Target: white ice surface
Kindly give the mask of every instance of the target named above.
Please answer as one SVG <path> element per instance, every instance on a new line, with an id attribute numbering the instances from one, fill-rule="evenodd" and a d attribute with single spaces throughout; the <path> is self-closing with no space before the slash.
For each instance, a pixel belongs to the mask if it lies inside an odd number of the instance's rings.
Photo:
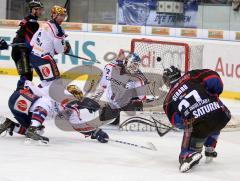
<path id="1" fill-rule="evenodd" d="M 115 143 L 101 144 L 93 140 L 87 139 L 75 132 L 65 132 L 58 129 L 53 122 L 48 121 L 46 124 L 46 131 L 45 136 L 50 137 L 50 143 L 48 146 L 30 145 L 24 145 L 24 137 L 15 135 L 4 137 L 0 137 L 0 181 L 90 181 L 151 181 L 189 181 L 240 181 L 240 132 L 222 132 L 217 149 L 218 153 L 218 158 L 213 162 L 209 164 L 204 163 L 204 157 L 199 165 L 189 173 L 183 174 L 178 172 L 178 158 L 181 142 L 182 133 L 170 133 L 165 136 L 160 138 L 156 133 L 143 133 L 125 132 L 114 130 L 107 131 L 111 138 L 135 143 L 144 145 L 148 142 L 152 142 L 157 147 L 158 151 L 150 151 L 131 147 Z M 6 116 L 10 116 L 7 104 L 8 98 L 14 89 L 17 81 L 16 77 L 6 76 L 0 76 L 0 114 Z M 240 103 L 234 101 L 224 100 L 233 112 L 237 113 L 239 111 Z"/>

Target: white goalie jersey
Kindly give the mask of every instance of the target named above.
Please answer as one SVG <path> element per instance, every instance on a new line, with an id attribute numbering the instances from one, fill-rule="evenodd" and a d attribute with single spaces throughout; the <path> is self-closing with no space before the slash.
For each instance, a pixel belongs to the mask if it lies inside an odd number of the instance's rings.
<path id="1" fill-rule="evenodd" d="M 118 65 L 114 62 L 113 62 L 106 65 L 103 72 L 102 78 L 100 82 L 100 89 L 98 93 L 97 94 L 102 91 L 102 95 L 105 90 L 106 92 L 106 96 L 108 104 L 114 109 L 118 109 L 123 107 L 130 103 L 131 99 L 134 98 L 138 97 L 140 99 L 145 99 L 144 81 L 143 80 L 140 76 L 133 76 L 130 74 L 125 72 L 124 68 L 123 67 Z"/>

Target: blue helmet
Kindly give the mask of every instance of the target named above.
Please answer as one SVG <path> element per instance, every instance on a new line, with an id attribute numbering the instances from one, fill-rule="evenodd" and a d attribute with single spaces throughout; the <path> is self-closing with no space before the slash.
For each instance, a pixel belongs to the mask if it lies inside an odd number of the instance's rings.
<path id="1" fill-rule="evenodd" d="M 135 53 L 132 53 L 128 59 L 128 61 L 130 61 L 132 63 L 141 63 L 141 58 L 139 57 L 140 56 Z"/>
<path id="2" fill-rule="evenodd" d="M 141 58 L 136 53 L 132 53 L 132 55 L 131 53 L 127 59 L 126 66 L 126 67 L 129 73 L 134 73 L 138 71 L 139 69 L 140 64 L 141 62 Z"/>

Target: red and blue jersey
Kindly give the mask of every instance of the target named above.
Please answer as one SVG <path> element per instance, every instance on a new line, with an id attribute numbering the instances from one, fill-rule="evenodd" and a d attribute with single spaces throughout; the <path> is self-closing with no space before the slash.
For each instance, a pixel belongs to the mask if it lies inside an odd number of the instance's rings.
<path id="1" fill-rule="evenodd" d="M 223 105 L 218 96 L 222 93 L 223 89 L 223 83 L 220 77 L 217 72 L 207 69 L 198 70 L 193 70 L 188 72 L 181 77 L 171 88 L 165 99 L 163 108 L 171 123 L 175 126 L 179 128 L 184 128 L 184 120 L 188 120 L 192 118 L 196 120 L 201 120 L 206 116 L 222 109 Z"/>

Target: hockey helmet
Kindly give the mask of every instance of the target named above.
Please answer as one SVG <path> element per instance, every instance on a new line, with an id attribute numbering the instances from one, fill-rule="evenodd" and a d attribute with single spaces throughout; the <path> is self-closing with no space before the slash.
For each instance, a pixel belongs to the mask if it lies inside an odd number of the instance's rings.
<path id="1" fill-rule="evenodd" d="M 175 83 L 181 76 L 181 72 L 177 67 L 173 66 L 169 67 L 171 68 L 164 69 L 163 76 L 163 81 L 165 85 L 169 87 Z"/>
<path id="2" fill-rule="evenodd" d="M 57 16 L 65 16 L 65 21 L 67 18 L 67 10 L 63 7 L 56 5 L 54 5 L 51 9 L 51 16 L 54 20 Z"/>
<path id="3" fill-rule="evenodd" d="M 29 7 L 30 11 L 34 8 L 44 8 L 43 4 L 39 1 L 37 1 L 33 0 L 29 2 Z"/>
<path id="4" fill-rule="evenodd" d="M 133 54 L 130 54 L 126 61 L 126 68 L 129 73 L 134 73 L 138 71 L 139 69 L 140 64 L 141 62 L 141 58 L 135 53 L 131 53 Z"/>

